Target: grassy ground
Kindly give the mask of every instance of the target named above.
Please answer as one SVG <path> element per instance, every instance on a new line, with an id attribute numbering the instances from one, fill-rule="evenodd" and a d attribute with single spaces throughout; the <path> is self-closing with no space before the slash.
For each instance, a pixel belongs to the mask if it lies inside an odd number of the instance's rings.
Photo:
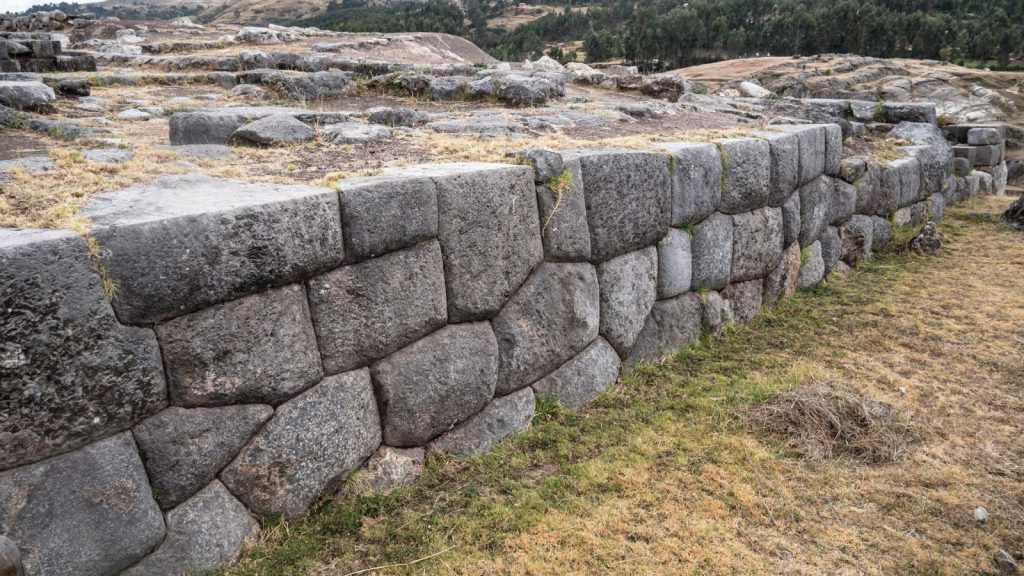
<path id="1" fill-rule="evenodd" d="M 993 572 L 992 555 L 1002 548 L 1019 557 L 1024 551 L 1024 351 L 1024 236 L 1001 224 L 975 220 L 955 208 L 942 226 L 947 242 L 939 257 L 921 258 L 896 250 L 858 267 L 850 277 L 800 293 L 719 338 L 706 339 L 657 366 L 644 366 L 587 409 L 570 413 L 543 403 L 530 429 L 483 458 L 461 461 L 432 457 L 421 481 L 387 495 L 355 495 L 358 477 L 349 482 L 346 496 L 322 504 L 311 517 L 293 524 L 269 524 L 258 542 L 227 575 L 347 574 L 351 573 L 404 574 L 970 574 Z M 908 457 L 895 464 L 869 466 L 846 460 L 799 459 L 780 442 L 751 430 L 750 409 L 780 392 L 811 384 L 846 386 L 893 405 L 910 418 L 919 440 Z M 979 200 L 970 210 L 1003 210 L 1007 199 Z M 972 519 L 974 507 L 984 506 L 992 516 L 986 525 Z"/>

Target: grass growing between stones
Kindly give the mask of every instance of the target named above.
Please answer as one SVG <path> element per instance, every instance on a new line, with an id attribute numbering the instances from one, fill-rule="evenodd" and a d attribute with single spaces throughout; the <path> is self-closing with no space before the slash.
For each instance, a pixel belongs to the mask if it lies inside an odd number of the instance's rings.
<path id="1" fill-rule="evenodd" d="M 227 575 L 345 574 L 382 566 L 378 574 L 821 574 L 961 574 L 993 571 L 992 556 L 1002 548 L 1019 557 L 1024 550 L 1024 450 L 1018 438 L 1024 425 L 1024 305 L 1024 238 L 1001 223 L 965 220 L 963 209 L 951 208 L 942 227 L 947 243 L 938 256 L 924 259 L 896 249 L 861 265 L 848 277 L 800 293 L 759 314 L 752 323 L 685 349 L 659 365 L 644 365 L 586 409 L 572 412 L 542 401 L 531 428 L 484 457 L 462 461 L 433 456 L 419 482 L 386 495 L 358 495 L 351 486 L 301 522 L 268 524 L 259 541 Z M 750 421 L 754 409 L 780 394 L 807 386 L 844 386 L 896 407 L 919 440 L 910 454 L 893 464 L 870 465 L 856 458 L 804 459 L 778 439 L 758 432 Z M 1004 210 L 1006 199 L 985 199 L 968 209 Z M 993 517 L 986 525 L 974 522 L 971 511 L 983 505 Z"/>

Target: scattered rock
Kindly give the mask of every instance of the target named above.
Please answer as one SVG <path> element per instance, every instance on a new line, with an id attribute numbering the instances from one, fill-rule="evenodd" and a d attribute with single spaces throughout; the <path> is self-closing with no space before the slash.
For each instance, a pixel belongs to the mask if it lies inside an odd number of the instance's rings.
<path id="1" fill-rule="evenodd" d="M 372 124 L 366 124 L 355 122 L 345 122 L 326 126 L 322 131 L 322 138 L 337 144 L 351 144 L 356 145 L 391 140 L 394 132 L 388 127 Z"/>
<path id="2" fill-rule="evenodd" d="M 983 507 L 978 507 L 974 509 L 973 515 L 976 522 L 983 523 L 988 523 L 990 516 L 987 510 Z"/>
<path id="3" fill-rule="evenodd" d="M 229 146 L 218 144 L 185 144 L 187 145 L 172 146 L 165 148 L 183 157 L 201 159 L 223 159 L 228 157 L 232 154 Z"/>
<path id="4" fill-rule="evenodd" d="M 46 111 L 51 107 L 56 98 L 53 89 L 38 81 L 0 81 L 0 104 L 16 110 L 33 111 Z"/>
<path id="5" fill-rule="evenodd" d="M 277 114 L 258 119 L 242 126 L 235 131 L 232 136 L 232 141 L 263 145 L 279 145 L 310 141 L 317 135 L 314 129 L 293 116 L 285 114 Z"/>
<path id="6" fill-rule="evenodd" d="M 134 153 L 131 149 L 123 148 L 108 148 L 104 149 L 86 150 L 83 155 L 88 161 L 96 163 L 107 163 L 114 164 L 126 162 L 130 160 L 134 157 Z"/>
<path id="7" fill-rule="evenodd" d="M 941 238 L 941 234 L 934 222 L 927 222 L 916 236 L 910 240 L 908 247 L 914 252 L 920 255 L 934 255 L 941 247 L 942 243 Z"/>
<path id="8" fill-rule="evenodd" d="M 138 109 L 127 109 L 116 114 L 115 118 L 119 120 L 137 121 L 150 119 L 153 116 L 149 113 Z"/>
<path id="9" fill-rule="evenodd" d="M 378 107 L 368 110 L 368 119 L 371 123 L 384 125 L 391 127 L 403 126 L 410 127 L 421 125 L 429 121 L 430 117 L 427 113 L 409 108 L 399 107 Z"/>
<path id="10" fill-rule="evenodd" d="M 48 156 L 41 156 L 31 156 L 10 160 L 0 161 L 0 172 L 5 172 L 14 169 L 20 169 L 30 173 L 35 173 L 52 170 L 54 166 L 53 160 Z"/>
<path id="11" fill-rule="evenodd" d="M 1016 230 L 1024 230 L 1024 195 L 1022 195 L 1003 213 L 1002 217 L 1009 222 Z"/>
<path id="12" fill-rule="evenodd" d="M 67 95 L 78 96 L 89 96 L 91 91 L 91 86 L 87 78 L 66 78 L 59 81 L 56 86 L 57 91 Z"/>
<path id="13" fill-rule="evenodd" d="M 396 448 L 388 446 L 381 446 L 377 451 L 367 462 L 368 481 L 372 490 L 380 492 L 386 492 L 402 485 L 411 483 L 419 477 L 425 463 L 425 450 L 421 448 Z"/>
<path id="14" fill-rule="evenodd" d="M 267 90 L 259 86 L 252 84 L 241 84 L 234 87 L 229 91 L 229 95 L 235 97 L 242 97 L 258 99 L 265 99 L 269 98 L 269 94 Z"/>
<path id="15" fill-rule="evenodd" d="M 993 559 L 1001 575 L 1008 576 L 1014 576 L 1018 574 L 1018 565 L 1014 557 L 1004 550 L 1000 550 L 994 555 Z"/>

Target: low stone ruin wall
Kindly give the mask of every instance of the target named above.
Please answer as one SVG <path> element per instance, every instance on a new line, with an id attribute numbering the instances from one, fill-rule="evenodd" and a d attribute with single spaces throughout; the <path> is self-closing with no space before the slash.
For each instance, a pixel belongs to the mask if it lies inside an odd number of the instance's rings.
<path id="1" fill-rule="evenodd" d="M 842 158 L 841 128 L 834 124 L 778 127 L 749 138 L 665 145 L 662 152 L 627 150 L 525 151 L 522 165 L 460 164 L 421 166 L 343 182 L 339 191 L 301 186 L 254 185 L 195 176 L 169 178 L 90 199 L 83 213 L 92 222 L 89 238 L 62 231 L 0 229 L 0 531 L 19 545 L 27 575 L 167 574 L 208 570 L 237 556 L 243 541 L 258 528 L 253 515 L 300 516 L 349 474 L 365 466 L 377 485 L 386 485 L 403 463 L 422 462 L 425 448 L 473 456 L 528 425 L 539 396 L 573 407 L 588 403 L 638 361 L 659 359 L 730 321 L 747 322 L 764 306 L 869 256 L 890 242 L 893 222 L 919 222 L 941 215 L 944 206 L 992 186 L 976 173 L 954 175 L 952 151 L 935 125 L 904 123 L 893 133 L 914 143 L 899 160 L 881 164 L 867 157 Z"/>
<path id="2" fill-rule="evenodd" d="M 0 32 L 0 72 L 55 72 L 96 71 L 96 62 L 92 55 L 82 52 L 64 52 L 61 42 L 45 33 L 11 32 Z"/>

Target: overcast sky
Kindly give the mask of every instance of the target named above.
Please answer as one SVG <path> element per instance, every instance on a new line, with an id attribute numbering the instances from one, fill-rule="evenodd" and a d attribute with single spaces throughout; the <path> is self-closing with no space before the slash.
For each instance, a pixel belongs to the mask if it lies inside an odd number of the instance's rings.
<path id="1" fill-rule="evenodd" d="M 53 3 L 59 2 L 61 0 L 0 0 L 0 13 L 7 12 L 20 12 L 36 4 Z M 83 4 L 95 2 L 100 0 L 66 0 L 73 3 Z"/>

